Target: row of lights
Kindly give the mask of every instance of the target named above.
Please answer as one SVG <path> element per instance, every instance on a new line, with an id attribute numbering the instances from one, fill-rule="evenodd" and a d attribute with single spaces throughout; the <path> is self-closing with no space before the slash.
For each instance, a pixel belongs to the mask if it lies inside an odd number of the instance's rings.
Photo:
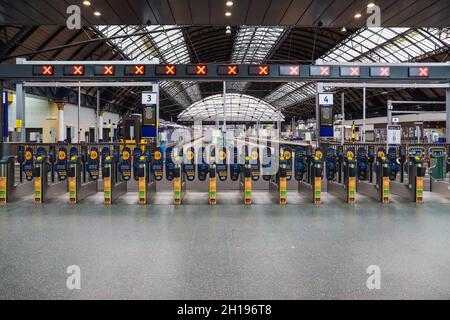
<path id="1" fill-rule="evenodd" d="M 90 3 L 92 2 L 88 0 L 84 0 L 83 2 L 83 6 L 84 5 L 88 7 L 90 7 L 92 3 Z M 95 10 L 94 13 L 94 15 L 98 17 L 101 16 L 101 12 L 100 12 L 97 10 Z"/>
<path id="2" fill-rule="evenodd" d="M 362 16 L 362 14 L 358 12 L 354 16 L 355 19 L 360 19 Z M 367 8 L 371 8 L 375 6 L 375 3 L 369 3 L 367 6 Z M 343 28 L 342 26 L 341 32 L 345 33 L 346 31 L 347 33 L 347 30 L 345 26 Z"/>
<path id="3" fill-rule="evenodd" d="M 228 8 L 225 13 L 226 18 L 227 17 L 230 17 L 232 15 L 230 9 L 232 6 L 233 8 L 234 2 L 232 1 L 227 1 L 226 3 L 226 7 Z M 231 33 L 231 28 L 232 27 L 228 26 L 227 25 L 225 34 L 227 35 L 231 35 L 232 31 Z"/>

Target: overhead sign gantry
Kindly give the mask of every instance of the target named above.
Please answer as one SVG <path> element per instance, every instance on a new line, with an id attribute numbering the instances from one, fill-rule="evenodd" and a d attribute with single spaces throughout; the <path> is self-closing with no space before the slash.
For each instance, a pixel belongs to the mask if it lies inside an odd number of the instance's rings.
<path id="1" fill-rule="evenodd" d="M 285 82 L 298 81 L 354 81 L 377 82 L 391 81 L 432 82 L 448 82 L 450 78 L 450 63 L 381 64 L 350 63 L 314 65 L 279 64 L 271 65 L 225 64 L 190 64 L 184 65 L 156 64 L 152 61 L 86 61 L 82 62 L 58 61 L 29 61 L 23 60 L 17 64 L 0 64 L 0 80 L 45 81 L 111 81 L 168 80 L 225 81 L 229 80 L 256 81 L 281 81 Z"/>

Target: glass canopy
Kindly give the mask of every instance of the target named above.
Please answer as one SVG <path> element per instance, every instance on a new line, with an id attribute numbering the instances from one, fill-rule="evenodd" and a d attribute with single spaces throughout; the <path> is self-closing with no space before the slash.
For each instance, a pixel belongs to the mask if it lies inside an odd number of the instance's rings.
<path id="1" fill-rule="evenodd" d="M 284 116 L 273 107 L 262 100 L 251 96 L 240 94 L 226 94 L 226 122 L 273 122 L 279 120 L 284 121 Z M 215 122 L 218 118 L 219 122 L 224 120 L 223 108 L 224 102 L 224 98 L 223 94 L 211 96 L 206 98 L 193 104 L 180 114 L 177 121 L 186 122 L 193 122 L 197 121 L 208 122 Z"/>

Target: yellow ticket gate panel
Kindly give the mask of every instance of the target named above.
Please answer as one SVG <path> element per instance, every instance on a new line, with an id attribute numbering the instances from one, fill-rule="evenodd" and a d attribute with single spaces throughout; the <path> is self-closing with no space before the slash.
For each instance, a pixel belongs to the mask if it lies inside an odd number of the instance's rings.
<path id="1" fill-rule="evenodd" d="M 107 205 L 111 205 L 112 203 L 112 188 L 111 177 L 104 177 L 104 204 Z"/>
<path id="2" fill-rule="evenodd" d="M 173 181 L 173 185 L 174 195 L 173 193 L 174 201 L 174 205 L 181 205 L 182 203 L 182 184 L 181 177 L 175 177 Z"/>
<path id="3" fill-rule="evenodd" d="M 416 191 L 415 189 L 416 197 L 416 203 L 418 203 L 423 204 L 424 202 L 423 193 L 424 195 L 424 177 L 416 177 Z"/>
<path id="4" fill-rule="evenodd" d="M 287 177 L 280 177 L 279 180 L 279 204 L 282 205 L 286 205 L 287 203 Z"/>
<path id="5" fill-rule="evenodd" d="M 322 204 L 322 178 L 320 177 L 315 177 L 314 180 L 314 184 L 313 188 L 314 196 L 313 203 L 316 205 L 318 205 Z"/>
<path id="6" fill-rule="evenodd" d="M 356 200 L 356 177 L 349 177 L 348 180 L 348 204 L 355 204 Z"/>
<path id="7" fill-rule="evenodd" d="M 388 204 L 390 201 L 390 178 L 387 176 L 383 177 L 382 178 L 382 203 L 384 204 Z"/>
<path id="8" fill-rule="evenodd" d="M 77 178 L 75 177 L 69 177 L 68 181 L 69 189 L 69 204 L 73 205 L 77 204 Z"/>
<path id="9" fill-rule="evenodd" d="M 209 182 L 209 204 L 212 205 L 216 205 L 217 203 L 217 182 L 216 177 L 210 177 Z"/>
<path id="10" fill-rule="evenodd" d="M 245 177 L 244 182 L 244 204 L 247 205 L 252 205 L 252 177 Z"/>
<path id="11" fill-rule="evenodd" d="M 6 176 L 2 176 L 1 178 L 0 176 L 0 205 L 6 205 L 7 203 L 7 178 Z"/>

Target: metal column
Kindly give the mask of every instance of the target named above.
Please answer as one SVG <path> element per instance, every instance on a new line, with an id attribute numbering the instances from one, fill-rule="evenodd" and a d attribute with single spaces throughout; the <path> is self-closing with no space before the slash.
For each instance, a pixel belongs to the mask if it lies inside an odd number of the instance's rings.
<path id="1" fill-rule="evenodd" d="M 96 142 L 99 143 L 100 137 L 100 90 L 97 90 L 97 103 L 96 118 L 97 122 L 96 129 Z"/>
<path id="2" fill-rule="evenodd" d="M 450 88 L 447 88 L 446 91 L 446 142 L 449 143 L 450 143 Z"/>
<path id="3" fill-rule="evenodd" d="M 21 128 L 16 128 L 20 131 L 18 134 L 18 142 L 25 143 L 26 139 L 25 120 L 26 122 L 25 115 L 25 95 L 24 88 L 22 83 L 17 83 L 16 86 L 16 118 L 17 120 L 21 120 Z"/>
<path id="4" fill-rule="evenodd" d="M 366 92 L 366 87 L 364 87 L 363 90 L 363 127 L 362 138 L 362 142 L 365 143 L 366 141 L 366 109 L 367 105 Z"/>
<path id="5" fill-rule="evenodd" d="M 2 127 L 0 131 L 0 157 L 4 156 L 3 155 L 4 138 L 3 134 L 4 116 L 4 112 L 5 112 L 4 108 L 5 106 L 3 101 L 4 99 L 3 85 L 3 81 L 0 80 L 0 91 L 1 95 L 0 102 L 0 122 L 2 125 Z M 8 125 L 7 123 L 6 126 Z"/>
<path id="6" fill-rule="evenodd" d="M 81 102 L 81 87 L 78 87 L 78 108 L 77 131 L 77 136 L 78 138 L 77 143 L 79 143 L 81 142 L 80 137 L 80 120 Z"/>
<path id="7" fill-rule="evenodd" d="M 341 145 L 344 145 L 345 143 L 345 93 L 342 93 L 341 96 L 341 111 L 342 123 L 341 140 Z"/>
<path id="8" fill-rule="evenodd" d="M 224 80 L 223 85 L 223 114 L 224 118 L 223 125 L 223 133 L 224 137 L 226 133 L 226 128 L 227 124 L 226 119 L 226 96 L 227 92 L 226 83 Z"/>

